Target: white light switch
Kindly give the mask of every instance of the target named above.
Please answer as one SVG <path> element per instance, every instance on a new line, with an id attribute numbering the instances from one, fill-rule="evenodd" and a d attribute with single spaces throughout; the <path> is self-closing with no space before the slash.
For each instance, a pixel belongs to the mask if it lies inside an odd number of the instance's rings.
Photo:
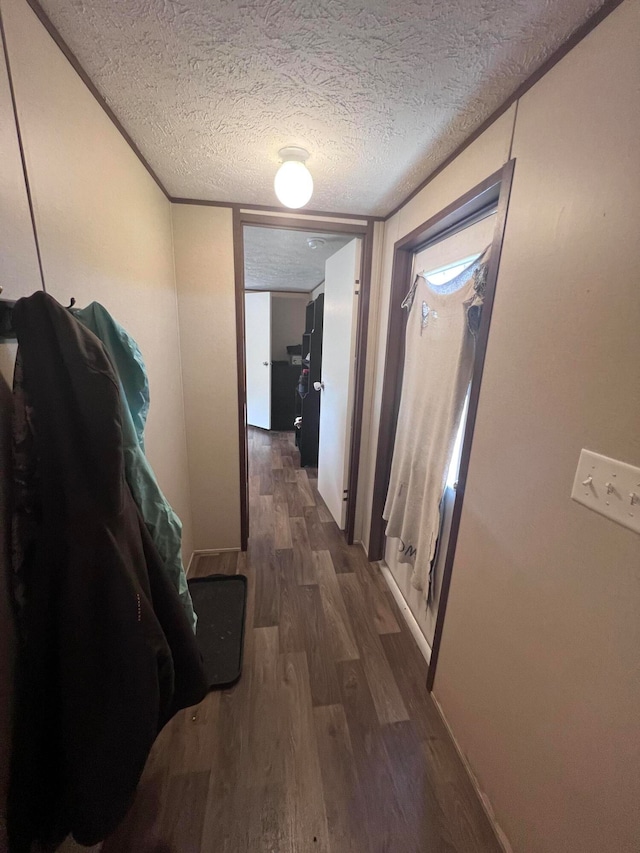
<path id="1" fill-rule="evenodd" d="M 640 534 L 640 468 L 582 449 L 571 495 L 572 499 Z"/>

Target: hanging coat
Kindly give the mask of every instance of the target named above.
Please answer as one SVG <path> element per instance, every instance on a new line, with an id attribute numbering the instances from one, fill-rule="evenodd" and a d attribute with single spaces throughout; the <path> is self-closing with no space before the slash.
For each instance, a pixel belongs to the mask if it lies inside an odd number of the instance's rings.
<path id="1" fill-rule="evenodd" d="M 70 833 L 82 844 L 93 845 L 112 832 L 128 810 L 157 731 L 180 709 L 201 701 L 207 690 L 194 634 L 125 480 L 119 386 L 109 358 L 98 339 L 49 296 L 41 292 L 17 302 L 12 316 L 20 347 L 15 382 L 13 573 L 18 643 L 8 815 L 8 828 L 11 853 L 27 853 L 34 841 L 51 848 Z"/>
<path id="2" fill-rule="evenodd" d="M 182 537 L 182 524 L 163 494 L 145 454 L 143 437 L 149 406 L 149 391 L 144 361 L 136 343 L 99 302 L 94 302 L 83 309 L 74 309 L 73 314 L 100 339 L 110 357 L 119 380 L 123 412 L 122 421 L 126 478 L 134 498 L 163 562 L 166 573 L 177 590 L 186 613 L 195 630 L 197 618 L 194 612 L 181 555 Z"/>

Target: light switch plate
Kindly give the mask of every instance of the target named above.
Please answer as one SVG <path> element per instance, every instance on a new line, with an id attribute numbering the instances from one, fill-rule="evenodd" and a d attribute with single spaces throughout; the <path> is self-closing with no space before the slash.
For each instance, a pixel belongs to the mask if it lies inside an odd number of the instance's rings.
<path id="1" fill-rule="evenodd" d="M 571 495 L 573 500 L 640 534 L 640 468 L 587 450 L 582 448 Z"/>

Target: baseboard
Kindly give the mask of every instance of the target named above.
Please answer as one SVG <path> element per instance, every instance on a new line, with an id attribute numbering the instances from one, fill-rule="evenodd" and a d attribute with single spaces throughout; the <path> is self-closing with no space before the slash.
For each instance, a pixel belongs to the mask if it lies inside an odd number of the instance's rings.
<path id="1" fill-rule="evenodd" d="M 513 853 L 513 849 L 506 835 L 498 823 L 489 799 L 482 790 L 477 779 L 450 726 L 441 706 L 433 692 L 430 695 L 434 705 L 444 725 L 458 755 L 464 767 L 470 781 L 495 834 L 496 838 L 504 853 Z"/>
<path id="2" fill-rule="evenodd" d="M 430 664 L 431 654 L 431 648 L 419 625 L 407 603 L 401 591 L 386 562 L 380 561 L 378 564 L 385 580 L 419 649 L 427 664 Z"/>
<path id="3" fill-rule="evenodd" d="M 238 547 L 196 550 L 192 551 L 186 570 L 187 577 L 190 573 L 194 559 L 200 556 L 215 556 L 223 553 L 236 552 L 240 552 L 242 548 Z"/>

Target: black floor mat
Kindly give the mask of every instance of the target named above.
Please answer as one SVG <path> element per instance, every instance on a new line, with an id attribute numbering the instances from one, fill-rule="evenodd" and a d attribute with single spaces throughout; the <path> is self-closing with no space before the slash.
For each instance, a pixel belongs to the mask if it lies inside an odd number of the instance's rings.
<path id="1" fill-rule="evenodd" d="M 194 608 L 198 618 L 196 637 L 204 662 L 204 666 L 210 688 L 220 688 L 229 686 L 239 679 L 242 669 L 247 583 L 245 575 L 224 575 L 219 574 L 189 580 L 189 586 Z"/>

